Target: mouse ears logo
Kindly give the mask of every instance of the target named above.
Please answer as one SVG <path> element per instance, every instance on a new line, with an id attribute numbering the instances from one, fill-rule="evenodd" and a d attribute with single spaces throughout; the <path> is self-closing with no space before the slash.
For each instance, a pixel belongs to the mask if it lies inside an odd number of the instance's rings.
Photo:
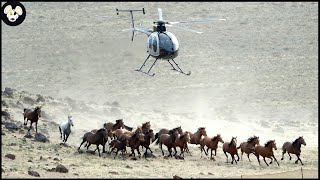
<path id="1" fill-rule="evenodd" d="M 10 26 L 16 26 L 22 23 L 24 20 L 26 16 L 26 12 L 25 8 L 20 2 L 14 1 L 12 2 L 8 2 L 4 4 L 1 8 L 1 18 L 3 21 L 5 23 Z"/>

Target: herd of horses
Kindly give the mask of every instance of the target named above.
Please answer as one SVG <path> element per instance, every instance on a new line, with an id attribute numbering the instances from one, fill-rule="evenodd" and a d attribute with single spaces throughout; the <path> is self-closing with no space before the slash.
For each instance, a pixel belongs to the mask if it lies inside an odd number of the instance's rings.
<path id="1" fill-rule="evenodd" d="M 105 146 L 108 145 L 110 153 L 116 150 L 114 158 L 117 156 L 119 151 L 121 152 L 123 159 L 126 152 L 127 147 L 131 148 L 131 152 L 128 156 L 135 156 L 135 151 L 137 151 L 139 158 L 141 158 L 140 147 L 145 149 L 144 156 L 146 159 L 148 150 L 153 153 L 150 147 L 151 143 L 159 144 L 163 156 L 165 156 L 163 145 L 166 146 L 169 154 L 168 157 L 177 156 L 177 148 L 180 148 L 180 156 L 184 156 L 184 152 L 191 154 L 188 147 L 188 144 L 200 145 L 201 154 L 202 155 L 203 150 L 207 156 L 211 149 L 211 154 L 210 158 L 214 160 L 218 146 L 218 142 L 222 143 L 222 149 L 228 161 L 228 157 L 227 153 L 229 153 L 231 157 L 231 164 L 240 160 L 238 152 L 239 148 L 241 152 L 241 160 L 244 153 L 246 153 L 249 160 L 251 162 L 249 155 L 254 153 L 260 165 L 260 155 L 268 167 L 272 163 L 274 158 L 279 167 L 279 163 L 274 155 L 273 149 L 277 151 L 277 148 L 275 140 L 269 140 L 264 145 L 260 145 L 259 136 L 253 136 L 248 138 L 247 142 L 242 142 L 237 148 L 237 137 L 232 137 L 230 142 L 225 142 L 219 133 L 213 137 L 208 137 L 205 127 L 199 127 L 197 131 L 193 133 L 188 131 L 183 131 L 181 126 L 171 129 L 162 128 L 155 134 L 151 127 L 150 121 L 144 123 L 135 129 L 125 125 L 123 119 L 119 119 L 114 122 L 105 123 L 101 129 L 94 129 L 89 132 L 87 132 L 83 135 L 81 144 L 78 148 L 78 152 L 82 145 L 86 143 L 84 147 L 88 149 L 91 144 L 97 145 L 94 151 L 98 150 L 99 157 L 101 156 L 99 146 L 101 145 L 103 149 L 102 153 L 106 153 Z M 284 158 L 284 154 L 288 153 L 291 161 L 291 154 L 295 154 L 297 156 L 296 165 L 299 161 L 303 166 L 303 164 L 300 158 L 301 150 L 301 145 L 306 145 L 303 135 L 292 142 L 285 142 L 282 147 L 282 161 Z M 41 116 L 41 107 L 37 106 L 34 110 L 30 109 L 24 109 L 24 125 L 27 125 L 28 120 L 30 120 L 30 125 L 28 132 L 28 134 L 34 122 L 35 124 L 37 134 L 37 127 L 38 121 Z M 72 116 L 68 116 L 68 121 L 59 123 L 60 138 L 65 144 L 71 132 L 71 126 L 73 126 Z M 266 162 L 266 158 L 272 159 L 269 164 Z"/>

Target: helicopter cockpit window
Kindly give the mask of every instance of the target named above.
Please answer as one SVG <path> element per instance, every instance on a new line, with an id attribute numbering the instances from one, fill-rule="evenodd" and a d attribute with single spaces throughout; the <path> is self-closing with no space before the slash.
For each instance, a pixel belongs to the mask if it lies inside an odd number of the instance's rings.
<path id="1" fill-rule="evenodd" d="M 152 38 L 149 38 L 149 49 L 152 49 Z"/>
<path id="2" fill-rule="evenodd" d="M 154 52 L 157 52 L 157 39 L 155 35 L 152 39 L 152 44 Z"/>
<path id="3" fill-rule="evenodd" d="M 159 45 L 160 49 L 163 49 L 167 51 L 172 52 L 173 50 L 173 43 L 168 35 L 164 33 L 160 33 L 162 34 L 159 34 L 159 41 L 160 39 Z"/>

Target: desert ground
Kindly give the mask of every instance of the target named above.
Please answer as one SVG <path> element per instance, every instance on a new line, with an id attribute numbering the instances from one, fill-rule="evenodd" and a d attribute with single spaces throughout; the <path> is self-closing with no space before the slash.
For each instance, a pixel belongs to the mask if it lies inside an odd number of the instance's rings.
<path id="1" fill-rule="evenodd" d="M 171 178 L 175 175 L 185 178 L 302 178 L 301 166 L 304 178 L 318 178 L 318 2 L 102 2 L 23 2 L 27 12 L 26 20 L 17 27 L 8 26 L 2 22 L 2 47 L 1 51 L 2 69 L 2 111 L 10 113 L 10 119 L 5 119 L 2 112 L 2 162 L 2 178 L 35 178 L 28 174 L 28 170 L 35 170 L 44 178 Z M 238 144 L 247 140 L 250 136 L 258 135 L 262 145 L 269 140 L 275 140 L 277 144 L 275 155 L 280 164 L 279 168 L 275 163 L 268 166 L 261 160 L 261 167 L 252 154 L 250 163 L 246 156 L 236 164 L 227 163 L 220 144 L 214 161 L 204 157 L 200 158 L 200 151 L 197 145 L 190 145 L 192 156 L 186 154 L 184 161 L 173 158 L 163 158 L 157 145 L 151 144 L 156 158 L 132 160 L 130 157 L 113 159 L 109 154 L 99 155 L 76 152 L 83 134 L 92 129 L 101 127 L 104 122 L 112 122 L 120 118 L 130 127 L 136 127 L 147 121 L 151 122 L 152 129 L 157 132 L 162 128 L 173 128 L 180 125 L 185 130 L 194 132 L 200 127 L 206 127 L 207 134 L 211 137 L 219 133 L 225 141 L 230 141 L 232 136 L 237 136 Z M 162 8 L 164 19 L 168 21 L 191 21 L 223 18 L 227 20 L 207 23 L 177 24 L 176 26 L 204 32 L 198 34 L 171 27 L 166 28 L 178 38 L 180 46 L 179 55 L 175 60 L 183 70 L 193 72 L 189 77 L 171 70 L 170 64 L 164 61 L 158 61 L 152 71 L 157 75 L 150 77 L 133 70 L 140 67 L 147 55 L 146 50 L 147 35 L 137 33 L 132 43 L 130 32 L 121 30 L 130 28 L 129 14 L 121 13 L 117 17 L 115 9 L 141 9 L 143 6 L 147 14 L 134 13 L 136 25 L 142 23 L 142 27 L 151 28 L 152 22 L 158 19 L 158 8 Z M 26 130 L 23 126 L 23 108 L 32 108 L 41 104 L 44 115 L 39 119 L 38 130 L 47 136 L 50 141 L 44 143 L 25 138 Z M 303 135 L 307 145 L 301 147 L 301 158 L 305 165 L 294 163 L 296 156 L 290 161 L 287 156 L 281 161 L 281 147 L 284 142 L 292 141 Z M 66 120 L 69 113 L 73 116 L 75 124 L 66 146 L 61 145 L 58 123 Z M 62 164 L 69 169 L 68 173 L 50 172 L 58 164 Z M 14 122 L 19 126 L 19 130 L 11 131 L 5 128 L 4 122 Z M 5 87 L 15 89 L 9 98 L 4 92 Z M 17 157 L 12 161 L 5 154 L 13 154 Z M 45 101 L 36 101 L 39 96 L 43 97 Z M 152 60 L 147 63 L 147 68 L 154 62 Z"/>

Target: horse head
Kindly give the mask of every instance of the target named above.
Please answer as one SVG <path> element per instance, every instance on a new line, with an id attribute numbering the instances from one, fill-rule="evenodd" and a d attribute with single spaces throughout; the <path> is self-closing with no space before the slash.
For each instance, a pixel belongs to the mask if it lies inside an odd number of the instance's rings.
<path id="1" fill-rule="evenodd" d="M 206 127 L 200 127 L 199 129 L 198 127 L 198 132 L 200 132 L 200 136 L 203 135 L 203 136 L 207 136 L 207 134 L 205 128 Z"/>
<path id="2" fill-rule="evenodd" d="M 273 146 L 276 151 L 277 149 L 276 144 L 274 139 L 272 145 Z"/>
<path id="3" fill-rule="evenodd" d="M 220 134 L 216 134 L 218 135 L 216 136 L 218 139 L 218 141 L 222 142 L 220 143 L 224 143 L 224 141 L 222 139 Z"/>
<path id="4" fill-rule="evenodd" d="M 116 119 L 116 124 L 114 125 L 119 125 L 119 127 L 124 128 L 124 124 L 123 119 L 118 119 L 117 121 Z"/>
<path id="5" fill-rule="evenodd" d="M 73 126 L 74 126 L 73 119 L 72 121 L 72 116 L 70 115 L 68 115 L 68 124 L 72 125 Z"/>
<path id="6" fill-rule="evenodd" d="M 152 129 L 149 129 L 149 130 L 146 135 L 147 136 L 149 136 L 152 141 L 152 143 L 155 139 L 155 135 Z"/>
<path id="7" fill-rule="evenodd" d="M 299 142 L 305 146 L 306 146 L 306 143 L 302 135 L 300 138 L 299 136 Z"/>
<path id="8" fill-rule="evenodd" d="M 38 117 L 41 117 L 41 106 L 36 106 L 35 110 L 33 110 L 37 113 Z"/>
<path id="9" fill-rule="evenodd" d="M 150 129 L 151 127 L 150 121 L 149 121 L 147 122 L 146 122 L 142 124 L 142 128 Z"/>
<path id="10" fill-rule="evenodd" d="M 237 137 L 233 137 L 233 135 L 230 143 L 230 145 L 232 145 L 236 146 L 237 141 Z"/>

